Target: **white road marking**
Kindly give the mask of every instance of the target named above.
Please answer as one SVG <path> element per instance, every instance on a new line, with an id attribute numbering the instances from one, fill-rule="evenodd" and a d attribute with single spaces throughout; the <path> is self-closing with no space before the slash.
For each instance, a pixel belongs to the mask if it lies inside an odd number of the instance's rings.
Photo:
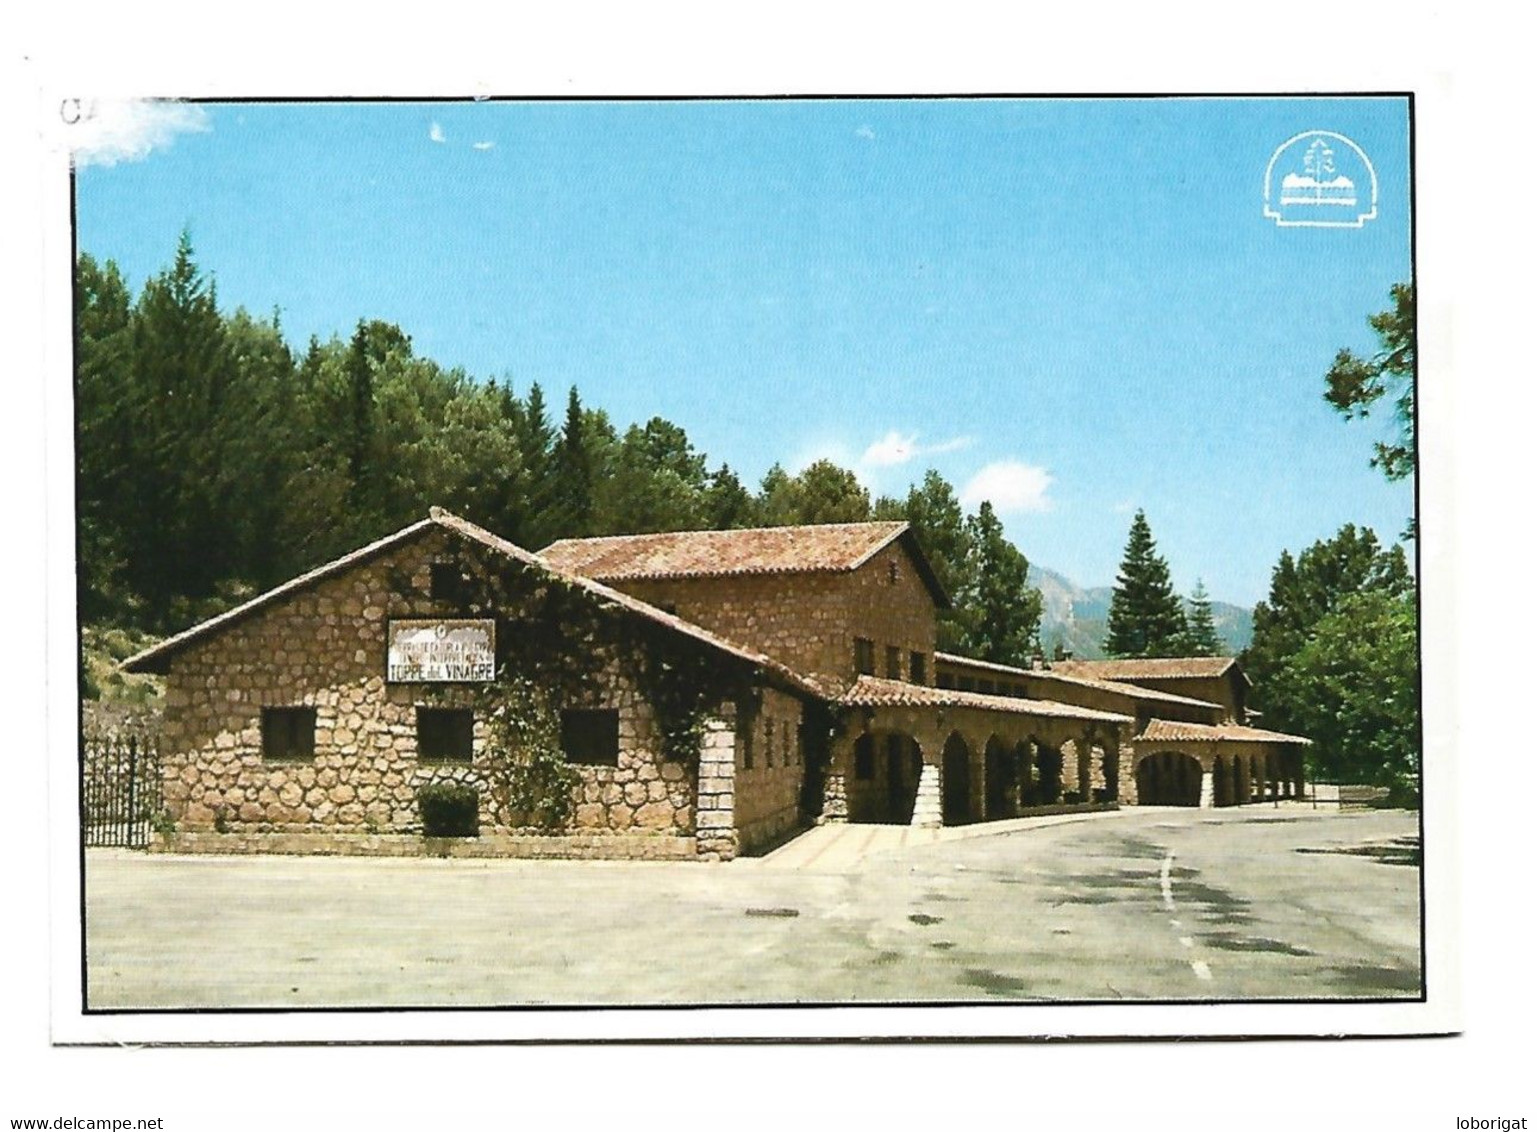
<path id="1" fill-rule="evenodd" d="M 1171 852 L 1166 855 L 1160 870 L 1160 886 L 1165 909 L 1172 913 L 1174 909 L 1171 872 L 1175 854 Z M 1211 981 L 1213 976 L 1209 965 L 1201 960 L 1191 960 L 1191 967 L 1196 977 L 1203 981 Z M 1187 949 L 1195 949 L 1195 940 L 1189 936 L 1179 936 L 1179 943 Z M 1176 929 L 1182 927 L 1181 920 L 1172 917 L 1169 924 Z"/>

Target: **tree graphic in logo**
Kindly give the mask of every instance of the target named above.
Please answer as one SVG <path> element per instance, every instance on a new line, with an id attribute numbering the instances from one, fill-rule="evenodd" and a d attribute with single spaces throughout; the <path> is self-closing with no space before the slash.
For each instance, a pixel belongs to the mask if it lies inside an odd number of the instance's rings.
<path id="1" fill-rule="evenodd" d="M 1357 227 L 1376 217 L 1377 179 L 1374 168 L 1358 145 L 1342 135 L 1321 131 L 1310 131 L 1290 139 L 1276 150 L 1266 171 L 1264 215 L 1277 221 L 1278 226 Z M 1363 208 L 1361 184 L 1369 188 L 1369 202 Z M 1342 168 L 1337 158 L 1343 158 L 1348 171 Z"/>

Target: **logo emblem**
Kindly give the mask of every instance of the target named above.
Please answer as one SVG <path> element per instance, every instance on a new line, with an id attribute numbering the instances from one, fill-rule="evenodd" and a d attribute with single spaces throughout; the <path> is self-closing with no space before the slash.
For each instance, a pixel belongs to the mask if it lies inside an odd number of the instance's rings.
<path id="1" fill-rule="evenodd" d="M 1328 227 L 1359 228 L 1377 216 L 1378 182 L 1374 167 L 1360 146 L 1342 134 L 1325 131 L 1310 131 L 1294 136 L 1275 150 L 1266 169 L 1264 191 L 1264 216 L 1273 219 L 1279 227 Z"/>

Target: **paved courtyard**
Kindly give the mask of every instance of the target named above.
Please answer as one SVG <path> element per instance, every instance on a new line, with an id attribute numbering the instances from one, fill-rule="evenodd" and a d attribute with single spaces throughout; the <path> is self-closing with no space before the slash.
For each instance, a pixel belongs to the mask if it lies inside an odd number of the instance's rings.
<path id="1" fill-rule="evenodd" d="M 93 849 L 87 856 L 88 994 L 91 1008 L 503 1005 L 1266 998 L 1415 997 L 1420 992 L 1417 816 L 1395 811 L 1349 813 L 1287 804 L 1224 810 L 1141 808 L 1110 814 L 1034 819 L 926 833 L 874 826 L 823 827 L 765 857 L 715 864 L 268 857 L 172 857 Z"/>

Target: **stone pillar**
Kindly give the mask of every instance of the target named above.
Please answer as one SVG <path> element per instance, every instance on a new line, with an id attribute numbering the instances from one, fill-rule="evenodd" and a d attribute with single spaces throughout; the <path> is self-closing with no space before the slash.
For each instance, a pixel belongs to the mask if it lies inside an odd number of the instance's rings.
<path id="1" fill-rule="evenodd" d="M 911 826 L 923 828 L 939 828 L 942 824 L 941 770 L 939 766 L 925 761 L 921 766 Z"/>
<path id="2" fill-rule="evenodd" d="M 1201 781 L 1199 801 L 1199 807 L 1205 809 L 1214 808 L 1215 804 L 1214 775 L 1211 769 L 1203 767 L 1201 773 Z"/>
<path id="3" fill-rule="evenodd" d="M 704 860 L 731 860 L 737 853 L 738 835 L 734 819 L 734 783 L 736 763 L 736 737 L 734 724 L 719 718 L 712 718 L 705 721 L 700 747 L 696 812 L 696 853 Z"/>
<path id="4" fill-rule="evenodd" d="M 847 778 L 852 772 L 852 746 L 856 737 L 841 736 L 833 743 L 829 752 L 828 763 L 823 785 L 823 799 L 822 814 L 817 818 L 818 824 L 839 823 L 847 822 L 849 812 L 847 786 Z"/>
<path id="5" fill-rule="evenodd" d="M 1093 745 L 1092 736 L 1086 732 L 1078 741 L 1077 788 L 1083 803 L 1092 800 L 1092 775 Z"/>

